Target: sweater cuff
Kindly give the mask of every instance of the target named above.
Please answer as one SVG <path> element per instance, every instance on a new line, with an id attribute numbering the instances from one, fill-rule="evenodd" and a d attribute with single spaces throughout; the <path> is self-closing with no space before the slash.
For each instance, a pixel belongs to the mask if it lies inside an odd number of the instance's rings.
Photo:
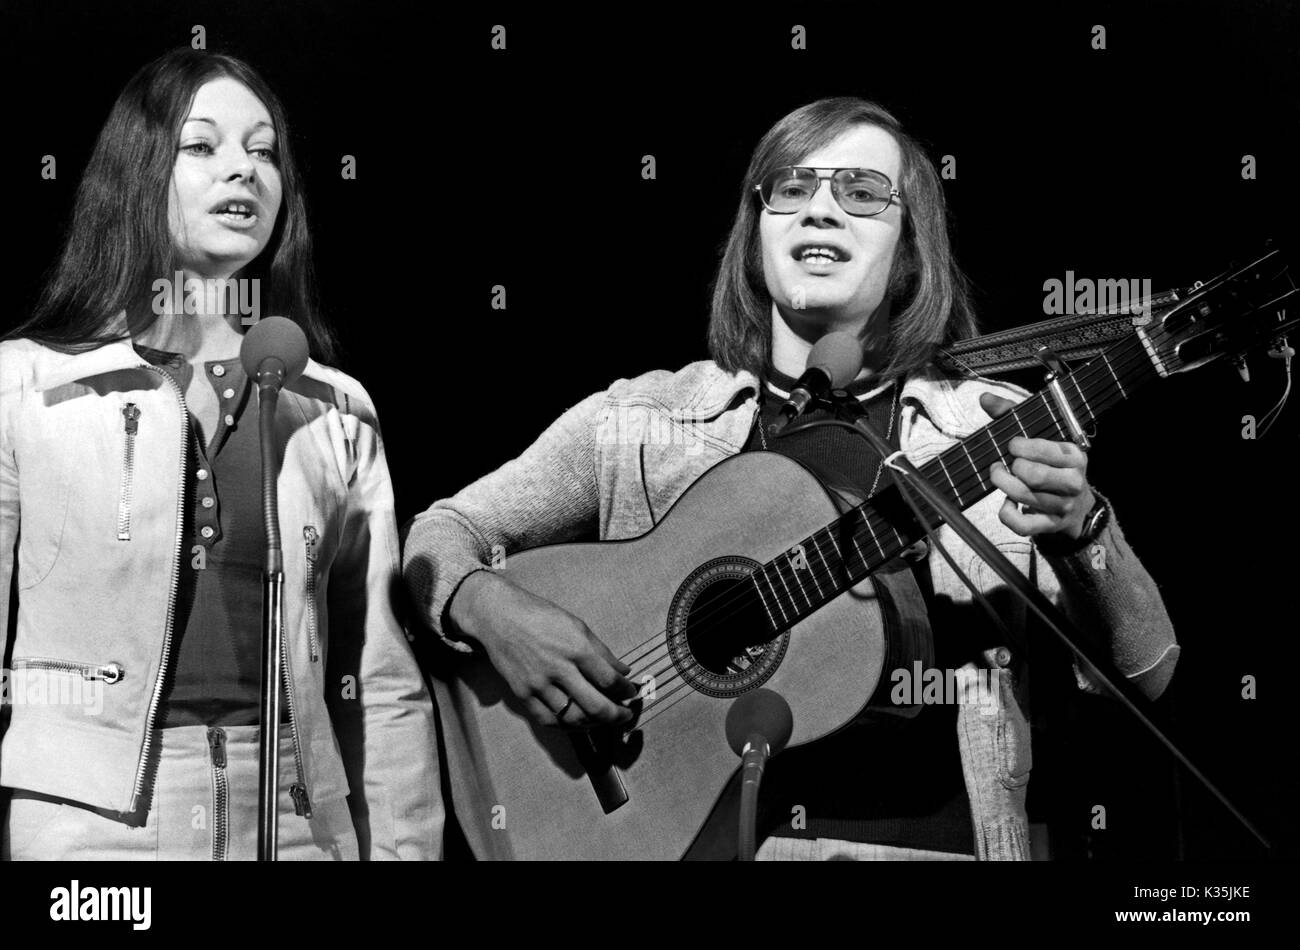
<path id="1" fill-rule="evenodd" d="M 1113 511 L 1107 525 L 1092 544 L 1073 554 L 1058 557 L 1042 551 L 1059 583 L 1063 603 L 1078 627 L 1095 634 L 1106 646 L 1118 671 L 1152 698 L 1159 696 L 1169 682 L 1180 651 L 1167 612 L 1155 582 L 1131 550 Z M 1090 694 L 1101 691 L 1079 666 L 1076 658 L 1073 663 L 1079 687 Z"/>
<path id="2" fill-rule="evenodd" d="M 462 583 L 470 574 L 490 568 L 476 555 L 480 546 L 478 537 L 451 513 L 439 512 L 418 517 L 411 525 L 405 542 L 403 558 L 403 577 L 412 602 L 424 624 L 436 633 L 448 647 L 459 652 L 472 652 L 471 645 L 456 638 L 456 633 L 447 612 L 452 599 Z"/>

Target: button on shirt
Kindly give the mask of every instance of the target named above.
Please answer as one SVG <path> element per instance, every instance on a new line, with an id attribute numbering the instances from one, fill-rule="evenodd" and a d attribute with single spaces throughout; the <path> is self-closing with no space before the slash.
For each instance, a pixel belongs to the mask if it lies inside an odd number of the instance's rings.
<path id="1" fill-rule="evenodd" d="M 183 551 L 173 639 L 174 664 L 161 714 L 162 727 L 193 725 L 225 726 L 257 724 L 260 717 L 262 574 L 265 534 L 261 505 L 261 467 L 256 404 L 250 381 L 237 358 L 206 362 L 201 368 L 219 400 L 219 425 L 207 447 L 192 416 L 186 465 L 186 496 Z M 146 360 L 170 373 L 184 391 L 195 369 L 182 356 L 137 345 L 136 349 Z"/>

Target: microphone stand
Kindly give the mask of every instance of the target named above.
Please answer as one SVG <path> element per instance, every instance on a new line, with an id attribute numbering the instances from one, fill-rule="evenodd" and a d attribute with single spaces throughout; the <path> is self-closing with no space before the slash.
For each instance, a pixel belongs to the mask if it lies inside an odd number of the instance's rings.
<path id="1" fill-rule="evenodd" d="M 278 478 L 279 462 L 275 432 L 275 419 L 280 389 L 284 382 L 285 366 L 279 359 L 267 359 L 257 374 L 259 401 L 259 429 L 262 466 L 262 494 L 264 523 L 267 542 L 263 568 L 261 707 L 259 746 L 258 861 L 276 861 L 278 845 L 279 726 L 281 718 L 281 690 L 284 625 L 283 602 L 284 570 L 278 518 Z"/>
<path id="2" fill-rule="evenodd" d="M 760 786 L 766 762 L 770 755 L 770 744 L 762 734 L 754 733 L 743 748 L 741 773 L 742 777 L 740 808 L 738 826 L 738 861 L 755 861 L 757 846 L 757 814 Z"/>
<path id="3" fill-rule="evenodd" d="M 907 491 L 912 489 L 1011 587 L 1019 593 L 1052 633 L 1082 662 L 1087 670 L 1151 733 L 1213 794 L 1266 849 L 1272 845 L 1205 775 L 1198 769 L 1149 715 L 1150 701 L 1115 668 L 1111 660 L 1089 639 L 1033 584 L 939 491 L 928 481 L 901 451 L 896 452 L 867 422 L 860 406 L 843 407 L 836 402 L 837 414 L 863 436 L 884 459 L 905 501 L 917 508 Z M 923 512 L 915 511 L 920 519 Z"/>

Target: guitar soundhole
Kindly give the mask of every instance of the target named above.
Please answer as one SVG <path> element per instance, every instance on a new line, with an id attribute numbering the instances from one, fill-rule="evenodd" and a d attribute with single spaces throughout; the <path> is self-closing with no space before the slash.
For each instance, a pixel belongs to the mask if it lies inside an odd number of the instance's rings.
<path id="1" fill-rule="evenodd" d="M 788 646 L 788 632 L 771 641 L 766 615 L 748 576 L 761 565 L 749 559 L 736 556 L 715 559 L 701 566 L 681 585 L 670 608 L 668 630 L 669 654 L 681 678 L 696 690 L 715 697 L 733 696 L 762 685 L 776 670 Z"/>

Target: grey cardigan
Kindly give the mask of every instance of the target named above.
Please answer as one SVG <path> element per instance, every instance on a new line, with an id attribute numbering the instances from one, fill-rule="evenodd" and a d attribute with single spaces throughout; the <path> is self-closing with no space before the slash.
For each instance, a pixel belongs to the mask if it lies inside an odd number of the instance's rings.
<path id="1" fill-rule="evenodd" d="M 462 580 L 500 555 L 597 531 L 601 540 L 627 539 L 648 532 L 698 476 L 724 458 L 741 451 L 751 431 L 757 409 L 758 380 L 749 372 L 728 373 L 709 360 L 690 364 L 678 372 L 658 371 L 619 381 L 570 408 L 518 457 L 448 498 L 436 502 L 408 525 L 402 565 L 407 585 L 426 623 L 455 650 L 471 649 L 444 625 L 447 605 Z M 1079 625 L 1107 639 L 1117 668 L 1153 699 L 1160 695 L 1170 678 L 1180 649 L 1156 585 L 1128 546 L 1113 516 L 1098 541 L 1106 550 L 1103 565 L 1095 570 L 1089 553 L 1049 559 L 998 520 L 1005 494 L 997 490 L 966 511 L 966 516 Z M 971 811 L 978 859 L 1028 859 L 1029 849 L 1025 800 L 1031 764 L 1029 726 L 1021 710 L 1007 648 L 984 653 L 988 665 L 999 669 L 996 704 L 971 699 L 958 708 L 958 738 Z M 977 401 L 987 391 L 1018 402 L 1029 395 L 1024 389 L 981 377 L 954 380 L 923 373 L 908 378 L 900 395 L 900 447 L 914 463 L 921 464 L 990 421 Z M 975 584 L 986 594 L 1003 583 L 946 525 L 937 537 Z M 929 553 L 936 596 L 967 604 L 973 596 L 937 551 Z M 1009 599 L 1002 618 L 1011 630 L 1024 629 L 1024 603 Z M 1080 688 L 1097 690 L 1076 667 Z"/>

